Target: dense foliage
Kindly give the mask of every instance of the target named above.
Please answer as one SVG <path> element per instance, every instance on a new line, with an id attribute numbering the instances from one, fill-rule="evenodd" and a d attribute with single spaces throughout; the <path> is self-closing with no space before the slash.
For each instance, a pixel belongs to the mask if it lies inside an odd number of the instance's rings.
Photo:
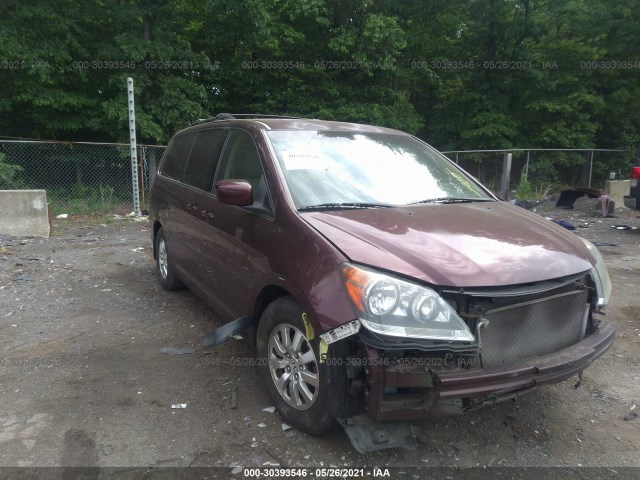
<path id="1" fill-rule="evenodd" d="M 255 112 L 360 121 L 394 127 L 413 132 L 443 150 L 522 147 L 585 148 L 630 148 L 640 143 L 640 3 L 636 0 L 403 0 L 95 0 L 91 1 L 53 0 L 31 2 L 4 0 L 0 37 L 0 136 L 109 141 L 127 141 L 126 78 L 131 75 L 135 81 L 139 142 L 165 143 L 176 130 L 199 118 L 222 112 Z"/>

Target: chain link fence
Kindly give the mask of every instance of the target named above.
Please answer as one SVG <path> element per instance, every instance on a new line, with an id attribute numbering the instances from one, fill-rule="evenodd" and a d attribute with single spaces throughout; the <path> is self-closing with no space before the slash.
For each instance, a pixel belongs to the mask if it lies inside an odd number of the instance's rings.
<path id="1" fill-rule="evenodd" d="M 533 196 L 540 196 L 549 188 L 557 193 L 561 189 L 573 187 L 587 187 L 602 189 L 605 181 L 611 179 L 612 173 L 616 180 L 627 179 L 630 173 L 634 158 L 632 150 L 595 149 L 513 149 L 509 150 L 487 150 L 451 151 L 442 152 L 496 193 L 500 191 L 505 153 L 512 153 L 511 175 L 509 181 L 509 191 L 517 190 L 525 178 Z"/>
<path id="2" fill-rule="evenodd" d="M 61 213 L 78 214 L 114 213 L 125 214 L 132 211 L 133 205 L 130 148 L 128 144 L 111 144 L 78 142 L 0 140 L 0 189 L 45 189 L 52 214 L 56 215 Z M 140 145 L 138 149 L 140 197 L 141 209 L 145 210 L 150 185 L 165 147 Z"/>
<path id="3" fill-rule="evenodd" d="M 84 214 L 111 213 L 128 214 L 133 208 L 130 144 L 116 144 L 77 142 L 10 140 L 0 140 L 0 189 L 46 189 L 52 214 Z M 616 179 L 625 179 L 629 175 L 633 161 L 633 152 L 624 150 L 513 149 L 509 150 L 484 150 L 443 152 L 497 194 L 500 189 L 505 153 L 512 153 L 512 164 L 509 191 L 516 190 L 521 186 L 521 178 L 526 178 L 532 196 L 539 197 L 550 187 L 557 193 L 559 189 L 569 187 L 583 187 L 602 188 L 613 172 Z M 138 145 L 140 199 L 142 211 L 146 210 L 149 188 L 166 146 Z"/>

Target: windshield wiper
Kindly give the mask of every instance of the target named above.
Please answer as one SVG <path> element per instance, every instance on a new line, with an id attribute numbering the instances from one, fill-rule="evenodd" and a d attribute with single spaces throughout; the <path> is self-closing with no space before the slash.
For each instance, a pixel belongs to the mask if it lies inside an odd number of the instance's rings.
<path id="1" fill-rule="evenodd" d="M 326 203 L 315 205 L 305 206 L 298 208 L 298 211 L 313 210 L 319 210 L 342 209 L 356 209 L 379 208 L 383 208 L 390 207 L 394 206 L 389 204 L 369 203 L 347 202 L 342 202 L 340 203 Z"/>
<path id="2" fill-rule="evenodd" d="M 440 197 L 438 198 L 428 199 L 416 202 L 414 202 L 415 204 L 430 203 L 461 203 L 484 202 L 491 202 L 495 200 L 491 198 L 467 198 L 445 197 Z"/>

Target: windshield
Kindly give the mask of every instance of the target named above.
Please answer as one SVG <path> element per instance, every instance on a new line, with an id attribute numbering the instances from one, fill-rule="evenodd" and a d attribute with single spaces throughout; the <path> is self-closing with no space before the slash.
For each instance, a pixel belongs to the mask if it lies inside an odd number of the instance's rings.
<path id="1" fill-rule="evenodd" d="M 480 201 L 493 199 L 474 180 L 454 166 L 438 152 L 408 135 L 380 133 L 318 131 L 288 131 L 274 130 L 267 132 L 277 156 L 291 194 L 298 209 L 311 208 L 315 206 L 379 206 L 402 205 L 440 200 L 461 200 Z"/>

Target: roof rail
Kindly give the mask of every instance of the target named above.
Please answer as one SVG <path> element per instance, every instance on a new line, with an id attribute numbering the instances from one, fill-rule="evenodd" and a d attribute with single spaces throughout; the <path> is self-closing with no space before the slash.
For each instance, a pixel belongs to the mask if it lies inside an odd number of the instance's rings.
<path id="1" fill-rule="evenodd" d="M 199 119 L 195 121 L 192 125 L 196 125 L 209 122 L 227 120 L 237 119 L 252 118 L 264 118 L 297 119 L 301 117 L 293 116 L 278 115 L 260 114 L 247 114 L 243 113 L 237 114 L 225 113 L 221 113 L 213 117 L 203 119 Z"/>

